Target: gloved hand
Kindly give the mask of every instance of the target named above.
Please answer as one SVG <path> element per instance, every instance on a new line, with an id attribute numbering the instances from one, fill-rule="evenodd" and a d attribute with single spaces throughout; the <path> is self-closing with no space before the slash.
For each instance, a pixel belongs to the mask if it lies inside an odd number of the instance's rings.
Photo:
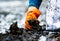
<path id="1" fill-rule="evenodd" d="M 28 29 L 33 30 L 32 26 L 30 26 L 28 21 L 31 20 L 37 20 L 39 16 L 41 13 L 36 7 L 29 7 L 29 8 L 26 14 L 27 14 L 26 17 L 25 24 L 25 28 L 23 29 Z"/>

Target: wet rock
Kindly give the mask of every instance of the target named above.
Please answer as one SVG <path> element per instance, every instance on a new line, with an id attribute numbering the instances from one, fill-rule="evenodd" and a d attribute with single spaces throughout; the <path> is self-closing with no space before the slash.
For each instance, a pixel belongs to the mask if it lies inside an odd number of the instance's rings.
<path id="1" fill-rule="evenodd" d="M 15 34 L 22 34 L 23 32 L 23 28 L 18 28 L 17 23 L 16 21 L 15 23 L 14 23 L 11 25 L 9 31 L 10 29 L 10 33 Z"/>
<path id="2" fill-rule="evenodd" d="M 37 25 L 39 25 L 39 21 L 37 20 L 32 20 L 34 19 L 28 21 L 30 25 L 31 25 L 33 29 L 37 29 Z"/>
<path id="3" fill-rule="evenodd" d="M 11 25 L 9 31 L 7 30 L 5 34 L 1 34 L 0 37 L 1 37 L 0 40 L 3 41 L 38 41 L 39 38 L 41 33 L 40 33 L 38 29 L 32 30 L 25 29 L 27 30 L 23 29 L 25 28 L 20 28 L 17 26 L 17 22 L 16 22 L 12 24 Z M 39 33 L 38 34 L 38 32 L 39 32 Z"/>

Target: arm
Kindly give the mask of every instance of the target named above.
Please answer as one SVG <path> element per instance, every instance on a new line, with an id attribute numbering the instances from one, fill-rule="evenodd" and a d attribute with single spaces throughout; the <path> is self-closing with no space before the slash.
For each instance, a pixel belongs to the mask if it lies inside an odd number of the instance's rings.
<path id="1" fill-rule="evenodd" d="M 27 13 L 26 11 L 26 16 L 25 25 L 25 29 L 29 29 L 31 30 L 35 29 L 31 26 L 30 25 L 28 21 L 31 20 L 35 20 L 36 22 L 41 13 L 39 9 L 39 8 L 41 4 L 42 0 L 29 0 L 29 7 Z"/>
<path id="2" fill-rule="evenodd" d="M 39 8 L 41 4 L 42 0 L 29 0 L 29 7 L 32 6 L 33 6 L 39 9 Z"/>

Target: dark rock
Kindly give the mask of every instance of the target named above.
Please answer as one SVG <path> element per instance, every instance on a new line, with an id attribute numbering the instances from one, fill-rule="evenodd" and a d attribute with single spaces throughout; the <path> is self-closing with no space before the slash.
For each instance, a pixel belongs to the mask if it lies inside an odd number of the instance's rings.
<path id="1" fill-rule="evenodd" d="M 15 23 L 14 23 L 11 25 L 9 31 L 10 29 L 10 33 L 15 34 L 22 34 L 23 32 L 23 28 L 18 28 L 17 23 L 16 21 Z"/>
<path id="2" fill-rule="evenodd" d="M 40 28 L 39 24 L 39 21 L 37 20 L 32 20 L 34 19 L 28 21 L 30 25 L 31 25 L 34 30 L 37 30 L 39 27 L 41 30 L 42 28 Z"/>
<path id="3" fill-rule="evenodd" d="M 40 32 L 40 28 L 37 26 L 39 29 L 36 29 L 32 31 L 33 30 L 27 30 L 29 29 L 25 30 L 24 28 L 20 28 L 17 26 L 17 22 L 16 22 L 11 25 L 9 31 L 11 32 L 6 31 L 6 34 L 0 34 L 0 41 L 38 41 L 39 38 L 41 33 Z"/>

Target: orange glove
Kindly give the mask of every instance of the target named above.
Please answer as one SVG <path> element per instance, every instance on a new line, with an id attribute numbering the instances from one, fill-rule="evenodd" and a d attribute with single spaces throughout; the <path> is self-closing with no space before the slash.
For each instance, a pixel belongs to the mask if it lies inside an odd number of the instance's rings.
<path id="1" fill-rule="evenodd" d="M 27 13 L 25 23 L 25 28 L 23 29 L 28 29 L 33 30 L 33 28 L 29 25 L 28 21 L 34 19 L 32 20 L 37 20 L 38 18 L 41 13 L 36 7 L 30 7 L 27 12 L 26 15 Z"/>

